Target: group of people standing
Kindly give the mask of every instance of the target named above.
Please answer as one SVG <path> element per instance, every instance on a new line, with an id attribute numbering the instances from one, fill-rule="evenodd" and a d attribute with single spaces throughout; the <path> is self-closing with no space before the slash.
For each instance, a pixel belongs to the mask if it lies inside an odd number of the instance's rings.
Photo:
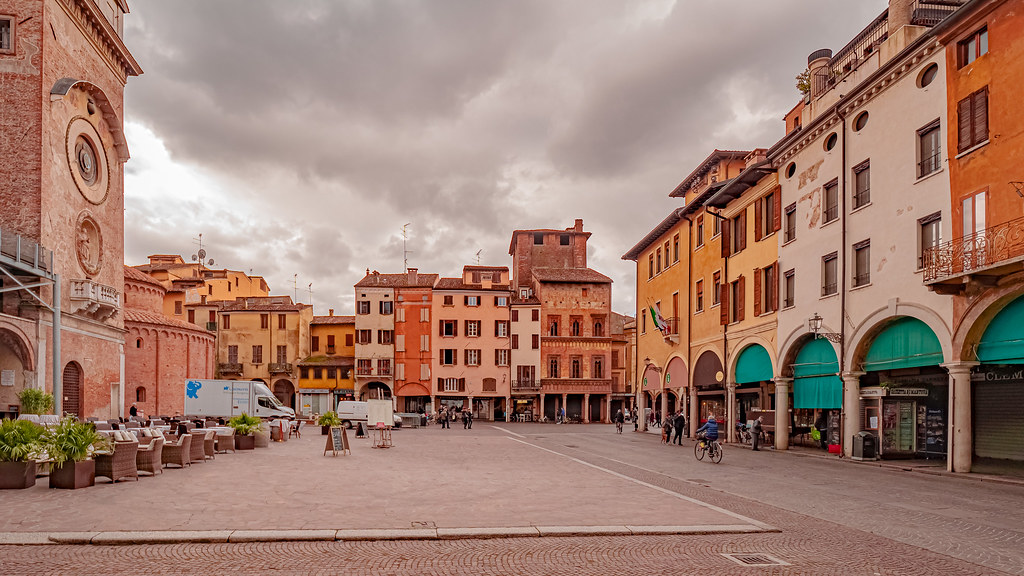
<path id="1" fill-rule="evenodd" d="M 467 408 L 459 409 L 453 406 L 442 406 L 437 413 L 437 420 L 441 425 L 442 428 L 451 428 L 451 422 L 458 420 L 460 416 L 465 429 L 472 429 L 473 417 L 472 411 Z"/>
<path id="2" fill-rule="evenodd" d="M 675 413 L 670 415 L 664 419 L 662 430 L 662 442 L 667 444 L 672 443 L 682 446 L 682 439 L 686 425 L 686 421 L 684 411 L 680 409 Z"/>

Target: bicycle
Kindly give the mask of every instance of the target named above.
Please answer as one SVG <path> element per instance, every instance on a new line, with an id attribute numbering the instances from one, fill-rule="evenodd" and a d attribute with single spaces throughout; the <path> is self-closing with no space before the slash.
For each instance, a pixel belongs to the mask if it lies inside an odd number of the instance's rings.
<path id="1" fill-rule="evenodd" d="M 718 440 L 710 441 L 702 438 L 694 445 L 695 457 L 698 461 L 703 460 L 705 453 L 713 463 L 717 463 L 721 462 L 723 455 L 723 448 L 721 444 Z"/>

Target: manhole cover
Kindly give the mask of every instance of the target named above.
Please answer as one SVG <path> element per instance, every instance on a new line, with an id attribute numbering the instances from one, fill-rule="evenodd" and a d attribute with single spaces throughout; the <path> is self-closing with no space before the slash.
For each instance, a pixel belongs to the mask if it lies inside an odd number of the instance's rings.
<path id="1" fill-rule="evenodd" d="M 779 559 L 767 554 L 761 553 L 724 553 L 723 556 L 730 559 L 743 566 L 759 567 L 762 566 L 788 566 L 789 564 Z"/>

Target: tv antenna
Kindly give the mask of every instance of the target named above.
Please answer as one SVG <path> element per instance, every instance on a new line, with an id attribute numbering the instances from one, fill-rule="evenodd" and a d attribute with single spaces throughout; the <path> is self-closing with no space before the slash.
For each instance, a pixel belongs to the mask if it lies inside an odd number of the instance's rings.
<path id="1" fill-rule="evenodd" d="M 214 259 L 210 258 L 207 262 L 206 257 L 207 253 L 203 246 L 202 233 L 200 233 L 197 238 L 193 238 L 193 243 L 198 245 L 198 251 L 191 256 L 193 262 L 198 262 L 200 266 L 210 265 L 211 267 L 214 263 Z"/>
<path id="2" fill-rule="evenodd" d="M 476 265 L 480 266 L 481 258 L 482 249 L 476 252 Z"/>
<path id="3" fill-rule="evenodd" d="M 403 245 L 403 258 L 404 268 L 407 273 L 408 271 L 408 255 L 410 252 L 407 247 L 408 234 L 407 230 L 411 223 L 407 223 L 402 227 Z"/>
<path id="4" fill-rule="evenodd" d="M 309 302 L 311 309 L 313 306 L 312 287 L 312 283 L 311 281 L 308 285 Z"/>
<path id="5" fill-rule="evenodd" d="M 293 274 L 293 302 L 297 302 L 297 274 Z"/>

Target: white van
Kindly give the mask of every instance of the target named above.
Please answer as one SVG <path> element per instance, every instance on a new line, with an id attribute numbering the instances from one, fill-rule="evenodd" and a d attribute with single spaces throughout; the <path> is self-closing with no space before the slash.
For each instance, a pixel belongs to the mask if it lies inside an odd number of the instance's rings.
<path id="1" fill-rule="evenodd" d="M 368 419 L 368 403 L 365 401 L 340 401 L 337 408 L 337 415 L 342 421 L 342 425 L 348 428 L 352 428 L 356 423 L 361 422 L 365 423 Z M 399 428 L 402 424 L 402 420 L 400 416 L 393 415 L 394 427 Z"/>

